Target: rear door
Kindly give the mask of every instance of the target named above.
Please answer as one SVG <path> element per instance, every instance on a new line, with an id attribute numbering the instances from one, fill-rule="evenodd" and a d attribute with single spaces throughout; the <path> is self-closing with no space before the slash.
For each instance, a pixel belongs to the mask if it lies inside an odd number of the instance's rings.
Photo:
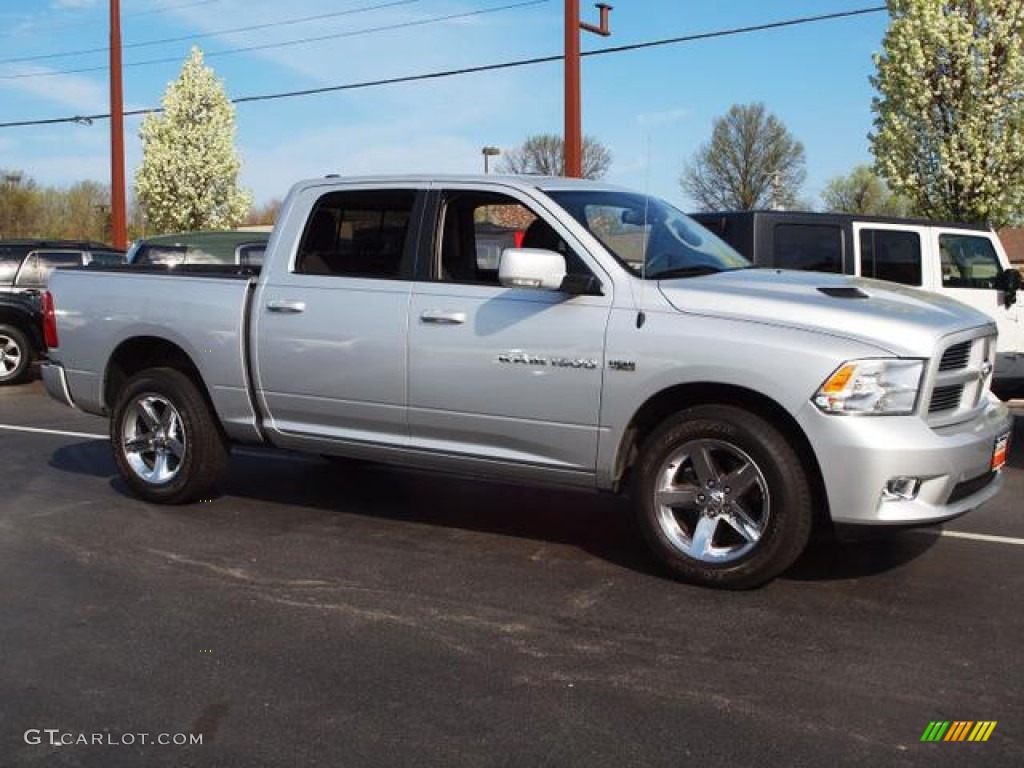
<path id="1" fill-rule="evenodd" d="M 508 244 L 557 250 L 565 256 L 571 273 L 599 276 L 567 231 L 538 204 L 517 191 L 497 187 L 491 192 L 452 185 L 438 189 L 429 216 L 432 233 L 423 278 L 414 288 L 409 319 L 410 430 L 414 447 L 435 452 L 590 476 L 595 470 L 606 328 L 611 306 L 610 286 L 600 295 L 573 296 L 567 293 L 526 288 L 506 288 L 499 284 L 490 233 L 497 227 L 513 231 Z"/>
<path id="2" fill-rule="evenodd" d="M 312 212 L 303 229 L 280 239 L 299 243 L 292 254 L 277 253 L 253 302 L 254 373 L 269 427 L 279 444 L 302 448 L 309 438 L 395 445 L 408 442 L 407 401 L 407 326 L 416 236 L 423 194 L 412 187 L 346 188 L 340 190 L 323 187 L 306 188 L 297 204 Z"/>

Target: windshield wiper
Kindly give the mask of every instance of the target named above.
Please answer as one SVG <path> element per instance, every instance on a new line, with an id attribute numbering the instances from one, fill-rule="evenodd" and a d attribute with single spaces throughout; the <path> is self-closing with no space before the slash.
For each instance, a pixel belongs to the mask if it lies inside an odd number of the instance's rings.
<path id="1" fill-rule="evenodd" d="M 713 274 L 723 271 L 721 268 L 709 265 L 697 265 L 693 266 L 679 267 L 647 275 L 648 279 L 664 279 L 692 277 Z"/>

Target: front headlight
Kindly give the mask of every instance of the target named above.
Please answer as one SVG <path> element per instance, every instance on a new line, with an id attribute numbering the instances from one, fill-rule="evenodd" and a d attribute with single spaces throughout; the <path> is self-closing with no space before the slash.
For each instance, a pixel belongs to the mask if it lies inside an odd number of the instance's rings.
<path id="1" fill-rule="evenodd" d="M 845 362 L 824 382 L 814 397 L 814 404 L 825 413 L 877 415 L 907 415 L 914 411 L 920 386 L 924 365 L 924 360 L 902 359 L 864 359 Z"/>

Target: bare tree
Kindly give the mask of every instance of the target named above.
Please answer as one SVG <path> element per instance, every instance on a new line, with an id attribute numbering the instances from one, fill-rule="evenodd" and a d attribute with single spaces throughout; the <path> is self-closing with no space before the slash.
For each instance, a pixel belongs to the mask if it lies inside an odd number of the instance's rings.
<path id="1" fill-rule="evenodd" d="M 710 142 L 701 146 L 684 169 L 679 181 L 683 189 L 703 210 L 748 210 L 767 207 L 788 208 L 798 202 L 800 189 L 806 176 L 803 144 L 794 138 L 779 118 L 769 113 L 762 102 L 748 105 L 734 105 L 726 115 L 715 119 Z"/>
<path id="2" fill-rule="evenodd" d="M 252 205 L 248 213 L 241 223 L 243 226 L 274 225 L 282 204 L 282 198 L 276 197 L 264 203 L 257 205 Z"/>
<path id="3" fill-rule="evenodd" d="M 522 146 L 506 151 L 503 155 L 498 167 L 501 172 L 515 174 L 536 174 L 552 176 L 564 176 L 564 142 L 561 136 L 550 134 L 538 134 L 528 137 Z M 612 152 L 597 140 L 589 136 L 584 138 L 582 149 L 582 177 L 589 179 L 600 179 L 606 174 L 612 162 Z"/>

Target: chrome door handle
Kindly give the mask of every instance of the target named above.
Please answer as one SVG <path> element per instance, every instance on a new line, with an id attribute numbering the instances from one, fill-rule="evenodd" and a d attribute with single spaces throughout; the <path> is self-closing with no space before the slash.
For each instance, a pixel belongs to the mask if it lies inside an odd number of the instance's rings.
<path id="1" fill-rule="evenodd" d="M 450 325 L 464 324 L 467 319 L 466 313 L 441 310 L 427 310 L 422 313 L 420 318 L 422 322 L 427 324 Z"/>
<path id="2" fill-rule="evenodd" d="M 268 302 L 267 307 L 268 311 L 277 313 L 288 314 L 296 314 L 304 312 L 306 307 L 305 302 L 292 300 L 275 300 Z"/>

